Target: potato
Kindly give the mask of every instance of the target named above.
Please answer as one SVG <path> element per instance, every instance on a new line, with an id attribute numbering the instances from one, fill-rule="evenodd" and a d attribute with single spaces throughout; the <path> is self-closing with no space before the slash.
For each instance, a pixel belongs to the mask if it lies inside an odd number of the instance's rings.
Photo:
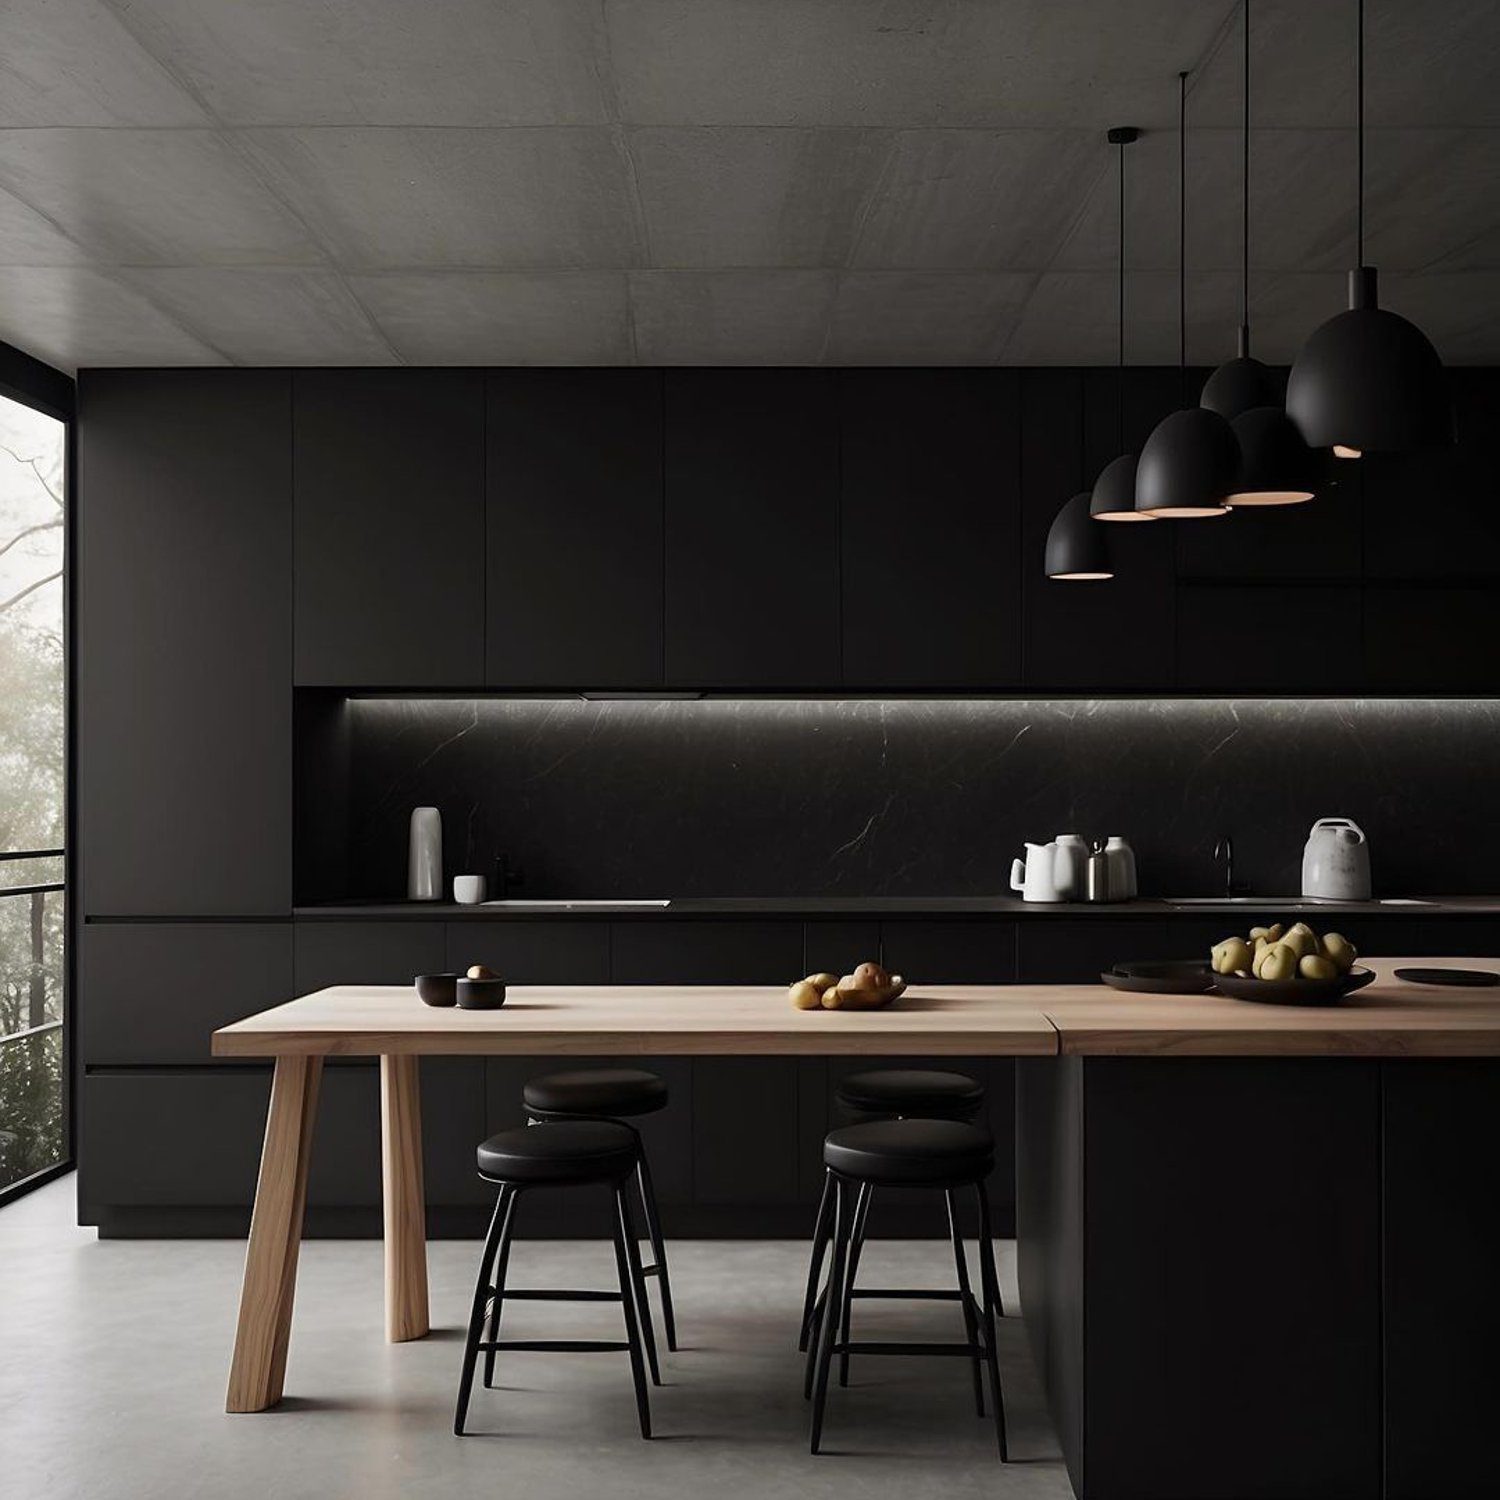
<path id="1" fill-rule="evenodd" d="M 1298 965 L 1298 973 L 1303 979 L 1318 980 L 1337 979 L 1339 972 L 1337 968 L 1329 958 L 1315 954 L 1308 954 L 1301 958 Z"/>
<path id="2" fill-rule="evenodd" d="M 850 992 L 837 984 L 826 989 L 822 992 L 820 1003 L 823 1008 L 832 1009 L 843 1008 L 847 1003 Z"/>
<path id="3" fill-rule="evenodd" d="M 838 976 L 822 971 L 806 976 L 805 982 L 812 985 L 820 992 L 834 986 L 838 983 Z"/>
<path id="4" fill-rule="evenodd" d="M 1295 978 L 1301 956 L 1291 944 L 1284 940 L 1269 947 L 1261 963 L 1258 976 L 1261 980 L 1274 982 Z"/>
<path id="5" fill-rule="evenodd" d="M 1293 949 L 1299 959 L 1304 956 L 1316 952 L 1316 938 L 1311 929 L 1302 924 L 1296 924 L 1280 939 L 1280 943 Z"/>
<path id="6" fill-rule="evenodd" d="M 1347 973 L 1352 967 L 1358 955 L 1356 947 L 1343 935 L 1335 932 L 1329 932 L 1323 939 L 1324 956 L 1342 973 Z"/>
<path id="7" fill-rule="evenodd" d="M 1241 938 L 1233 937 L 1214 945 L 1211 951 L 1211 965 L 1214 972 L 1222 974 L 1232 973 L 1240 969 L 1249 968 L 1253 958 L 1249 945 Z"/>
<path id="8" fill-rule="evenodd" d="M 853 974 L 856 983 L 862 987 L 883 988 L 889 983 L 889 974 L 881 965 L 872 961 L 866 961 L 857 966 Z"/>
<path id="9" fill-rule="evenodd" d="M 807 979 L 791 985 L 788 991 L 788 998 L 794 1009 L 809 1010 L 818 1008 L 822 1002 L 822 994 L 816 985 Z"/>
<path id="10" fill-rule="evenodd" d="M 467 978 L 473 980 L 491 980 L 497 978 L 496 974 L 488 967 L 482 964 L 476 964 L 469 967 L 466 974 Z"/>

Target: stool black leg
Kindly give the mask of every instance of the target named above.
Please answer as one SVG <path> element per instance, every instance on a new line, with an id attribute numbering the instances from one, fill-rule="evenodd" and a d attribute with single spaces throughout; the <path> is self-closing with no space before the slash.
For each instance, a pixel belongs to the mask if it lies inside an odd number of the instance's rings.
<path id="1" fill-rule="evenodd" d="M 512 1232 L 518 1192 L 511 1192 L 500 1232 L 487 1332 L 484 1340 L 491 1343 L 498 1339 L 504 1288 L 506 1282 L 512 1239 Z M 494 1349 L 486 1349 L 484 1356 L 483 1386 L 492 1389 L 496 1353 Z"/>
<path id="2" fill-rule="evenodd" d="M 960 1292 L 967 1341 L 978 1349 L 980 1342 L 978 1323 L 975 1314 L 967 1258 L 959 1228 L 954 1192 L 950 1189 L 945 1191 L 950 1237 L 954 1253 L 958 1287 Z M 972 1362 L 972 1377 L 977 1416 L 985 1416 L 983 1390 L 982 1357 L 977 1352 Z"/>
<path id="3" fill-rule="evenodd" d="M 988 1196 L 985 1184 L 981 1181 L 975 1185 L 979 1208 L 979 1256 L 984 1295 L 983 1308 L 986 1352 L 990 1375 L 999 1453 L 1002 1463 L 1009 1461 L 1004 1406 L 998 1359 L 996 1317 L 1000 1304 L 999 1284 L 995 1266 Z"/>
<path id="4" fill-rule="evenodd" d="M 627 1259 L 636 1306 L 653 1385 L 661 1385 L 651 1308 L 647 1300 L 645 1280 L 639 1253 L 639 1247 L 624 1185 L 616 1189 L 617 1211 L 625 1226 Z"/>
<path id="5" fill-rule="evenodd" d="M 815 1324 L 823 1260 L 832 1224 L 833 1187 L 831 1173 L 826 1172 L 817 1212 L 798 1341 L 798 1352 L 806 1352 Z"/>
<path id="6" fill-rule="evenodd" d="M 637 1172 L 638 1185 L 659 1288 L 667 1347 L 669 1351 L 677 1351 L 675 1318 L 666 1253 L 649 1165 L 642 1146 Z"/>
<path id="7" fill-rule="evenodd" d="M 833 1349 L 837 1336 L 843 1299 L 843 1291 L 852 1231 L 853 1203 L 843 1179 L 835 1179 L 834 1233 L 828 1286 L 825 1298 L 817 1352 L 810 1440 L 810 1451 L 815 1455 L 819 1450 Z"/>
<path id="8" fill-rule="evenodd" d="M 616 1184 L 614 1191 L 614 1224 L 613 1241 L 619 1286 L 641 1434 L 643 1438 L 650 1439 L 651 1431 L 647 1387 L 641 1345 L 641 1336 L 636 1313 L 636 1297 L 627 1249 L 630 1227 L 624 1211 L 622 1184 Z"/>
<path id="9" fill-rule="evenodd" d="M 508 1209 L 517 1190 L 506 1184 L 499 1192 L 481 1257 L 467 1333 L 454 1421 L 454 1435 L 463 1435 L 480 1340 L 485 1320 L 486 1303 L 490 1288 L 489 1277 Z"/>
<path id="10" fill-rule="evenodd" d="M 841 1315 L 841 1343 L 847 1345 L 851 1337 L 853 1293 L 864 1240 L 870 1203 L 873 1193 L 873 1186 L 867 1182 L 861 1184 L 855 1204 L 846 1272 L 844 1276 Z M 841 1387 L 848 1387 L 849 1355 L 845 1348 L 840 1354 L 839 1383 Z"/>

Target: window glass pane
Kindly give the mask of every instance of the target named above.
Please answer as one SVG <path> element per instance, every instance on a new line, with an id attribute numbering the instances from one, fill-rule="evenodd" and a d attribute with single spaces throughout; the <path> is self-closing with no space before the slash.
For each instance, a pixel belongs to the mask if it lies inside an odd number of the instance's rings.
<path id="1" fill-rule="evenodd" d="M 61 885 L 64 872 L 62 858 L 10 859 L 15 853 L 63 848 L 65 824 L 66 753 L 63 579 L 65 425 L 14 401 L 0 397 L 0 1190 L 67 1158 L 64 1035 L 64 894 L 59 890 L 16 893 L 19 887 Z"/>

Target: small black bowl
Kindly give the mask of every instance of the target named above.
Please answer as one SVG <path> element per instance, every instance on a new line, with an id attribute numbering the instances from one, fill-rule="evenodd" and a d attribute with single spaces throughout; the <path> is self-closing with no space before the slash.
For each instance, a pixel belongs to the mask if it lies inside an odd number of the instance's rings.
<path id="1" fill-rule="evenodd" d="M 457 973 L 418 975 L 414 982 L 417 994 L 426 1005 L 434 1007 L 453 1007 L 457 999 L 457 985 L 463 976 Z"/>
<path id="2" fill-rule="evenodd" d="M 458 1008 L 473 1010 L 484 1010 L 500 1008 L 504 1005 L 506 997 L 506 982 L 502 979 L 473 979 L 458 976 L 456 987 Z"/>

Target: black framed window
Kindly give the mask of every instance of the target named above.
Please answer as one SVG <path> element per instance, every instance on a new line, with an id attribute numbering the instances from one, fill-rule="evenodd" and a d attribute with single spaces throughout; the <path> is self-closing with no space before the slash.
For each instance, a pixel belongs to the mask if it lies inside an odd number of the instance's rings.
<path id="1" fill-rule="evenodd" d="M 68 424 L 58 416 L 0 393 L 0 1197 L 48 1177 L 71 1162 L 67 985 L 68 665 L 66 577 Z"/>

